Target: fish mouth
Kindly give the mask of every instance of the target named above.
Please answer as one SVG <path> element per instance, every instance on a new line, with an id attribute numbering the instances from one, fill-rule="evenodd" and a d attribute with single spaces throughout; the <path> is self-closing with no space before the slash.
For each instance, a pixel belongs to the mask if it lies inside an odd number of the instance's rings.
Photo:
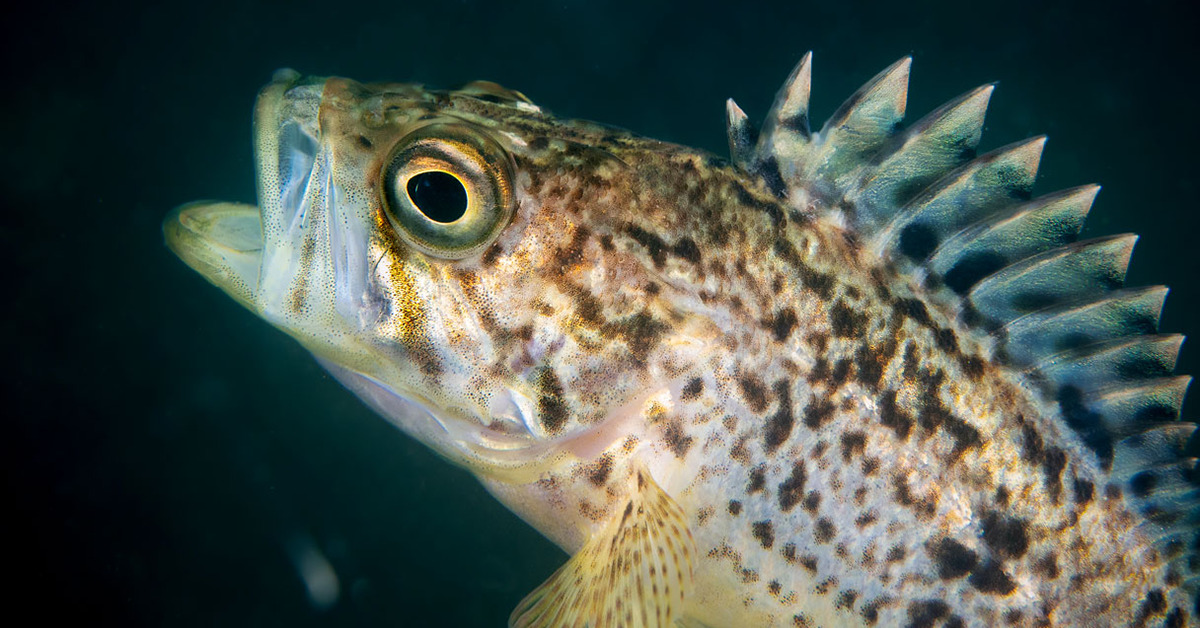
<path id="1" fill-rule="evenodd" d="M 261 313 L 260 288 L 267 239 L 263 231 L 279 233 L 272 223 L 279 217 L 298 215 L 313 174 L 319 149 L 316 128 L 323 79 L 302 80 L 295 70 L 285 69 L 275 73 L 272 81 L 260 93 L 256 103 L 254 130 L 260 206 L 231 202 L 201 201 L 184 204 L 169 213 L 162 224 L 166 246 L 189 266 L 248 309 Z"/>

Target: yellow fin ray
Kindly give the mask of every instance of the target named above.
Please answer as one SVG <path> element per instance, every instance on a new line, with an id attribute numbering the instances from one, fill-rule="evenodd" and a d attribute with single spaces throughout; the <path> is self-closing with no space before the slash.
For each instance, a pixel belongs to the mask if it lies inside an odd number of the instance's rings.
<path id="1" fill-rule="evenodd" d="M 509 626 L 516 628 L 569 627 L 607 628 L 618 627 L 670 628 L 680 618 L 692 584 L 694 542 L 681 509 L 653 480 L 643 469 L 635 471 L 636 488 L 624 507 L 614 510 L 614 516 L 560 569 L 519 604 L 510 617 Z"/>

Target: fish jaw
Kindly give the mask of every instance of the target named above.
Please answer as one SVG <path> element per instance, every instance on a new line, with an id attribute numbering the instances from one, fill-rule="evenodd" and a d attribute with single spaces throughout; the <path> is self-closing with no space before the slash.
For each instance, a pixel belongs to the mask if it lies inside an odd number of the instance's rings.
<path id="1" fill-rule="evenodd" d="M 187 204 L 173 210 L 164 221 L 163 228 L 166 245 L 189 266 L 246 308 L 254 310 L 263 248 L 259 211 L 257 207 L 245 204 L 201 201 Z"/>
<path id="2" fill-rule="evenodd" d="M 349 323 L 363 318 L 349 294 L 363 295 L 366 255 L 362 253 L 369 238 L 366 203 L 342 203 L 337 186 L 333 185 L 329 151 L 320 143 L 319 116 L 325 79 L 301 80 L 295 72 L 282 69 L 258 96 L 254 121 L 255 151 L 259 192 L 259 206 L 225 202 L 195 202 L 178 207 L 167 216 L 162 227 L 167 246 L 196 271 L 248 309 L 290 335 L 319 356 L 344 364 L 363 364 L 374 355 L 361 342 L 361 327 Z"/>

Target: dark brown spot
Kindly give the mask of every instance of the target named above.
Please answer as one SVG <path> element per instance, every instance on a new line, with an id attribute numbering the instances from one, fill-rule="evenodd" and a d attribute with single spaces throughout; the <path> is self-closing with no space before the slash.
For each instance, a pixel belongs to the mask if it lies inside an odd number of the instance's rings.
<path id="1" fill-rule="evenodd" d="M 1022 458 L 1029 462 L 1035 463 L 1040 462 L 1044 453 L 1044 448 L 1043 441 L 1040 435 L 1032 425 L 1027 423 L 1022 423 Z M 1019 417 L 1019 420 L 1023 421 L 1023 417 Z"/>
<path id="2" fill-rule="evenodd" d="M 945 377 L 944 371 L 939 370 L 935 373 L 920 378 L 925 389 L 917 422 L 923 428 L 930 431 L 941 429 L 948 433 L 955 443 L 950 459 L 957 459 L 964 451 L 982 445 L 982 440 L 980 431 L 952 413 L 943 403 L 939 395 L 940 386 Z"/>
<path id="3" fill-rule="evenodd" d="M 1149 618 L 1164 613 L 1167 607 L 1165 596 L 1161 589 L 1153 589 L 1147 595 L 1140 605 L 1135 625 L 1144 625 Z"/>
<path id="4" fill-rule="evenodd" d="M 728 511 L 731 515 L 738 516 L 742 511 L 743 507 L 741 502 L 737 500 L 730 500 L 728 504 Z"/>
<path id="5" fill-rule="evenodd" d="M 1059 575 L 1059 569 L 1056 556 L 1054 552 L 1049 552 L 1044 556 L 1037 560 L 1033 565 L 1033 572 L 1048 580 L 1055 580 Z"/>
<path id="6" fill-rule="evenodd" d="M 768 520 L 767 520 L 752 523 L 752 534 L 755 539 L 759 541 L 760 545 L 765 549 L 769 549 L 773 546 L 774 538 L 773 524 Z"/>
<path id="7" fill-rule="evenodd" d="M 873 523 L 877 520 L 877 514 L 873 511 L 868 511 L 859 515 L 855 520 L 855 526 L 861 529 Z"/>
<path id="8" fill-rule="evenodd" d="M 847 338 L 857 338 L 862 337 L 866 330 L 867 318 L 866 314 L 861 314 L 854 311 L 842 301 L 838 301 L 832 308 L 830 312 L 830 323 L 833 336 Z"/>
<path id="9" fill-rule="evenodd" d="M 795 311 L 791 308 L 785 308 L 775 313 L 769 325 L 776 341 L 781 342 L 785 341 L 796 326 L 798 321 Z"/>
<path id="10" fill-rule="evenodd" d="M 604 485 L 612 471 L 613 463 L 612 455 L 606 452 L 593 464 L 589 466 L 586 473 L 588 481 L 595 486 L 599 487 Z"/>
<path id="11" fill-rule="evenodd" d="M 688 381 L 682 389 L 680 397 L 682 401 L 691 401 L 699 397 L 699 395 L 703 392 L 704 382 L 701 377 L 694 377 Z"/>
<path id="12" fill-rule="evenodd" d="M 827 380 L 830 376 L 829 361 L 822 357 L 817 357 L 814 362 L 814 366 L 807 376 L 809 383 L 815 383 Z"/>
<path id="13" fill-rule="evenodd" d="M 819 272 L 804 263 L 793 244 L 785 238 L 778 238 L 775 242 L 773 252 L 795 269 L 805 288 L 811 290 L 823 299 L 829 300 L 832 295 L 834 284 L 834 279 L 832 275 Z"/>
<path id="14" fill-rule="evenodd" d="M 366 137 L 360 134 L 357 139 L 360 146 L 366 149 L 370 149 L 373 148 L 373 143 Z"/>
<path id="15" fill-rule="evenodd" d="M 547 367 L 542 367 L 535 373 L 534 381 L 535 388 L 539 391 L 538 404 L 539 419 L 543 428 L 551 435 L 558 435 L 569 419 L 569 411 L 563 399 L 564 392 L 562 386 L 553 370 Z"/>
<path id="16" fill-rule="evenodd" d="M 1168 615 L 1164 624 L 1165 628 L 1182 628 L 1187 625 L 1187 612 L 1182 609 L 1183 608 L 1176 607 Z"/>
<path id="17" fill-rule="evenodd" d="M 1002 567 L 998 562 L 989 560 L 973 570 L 968 580 L 971 585 L 982 592 L 991 594 L 1008 595 L 1016 589 L 1016 583 L 1003 571 Z"/>
<path id="18" fill-rule="evenodd" d="M 830 542 L 836 534 L 836 527 L 830 519 L 822 517 L 817 520 L 814 529 L 814 539 L 817 543 L 822 544 Z"/>
<path id="19" fill-rule="evenodd" d="M 586 226 L 579 226 L 574 231 L 567 245 L 556 250 L 553 257 L 555 262 L 553 268 L 558 272 L 563 273 L 585 262 L 584 249 L 591 236 L 591 232 Z"/>
<path id="20" fill-rule="evenodd" d="M 691 238 L 685 237 L 675 243 L 671 251 L 677 256 L 694 264 L 699 264 L 701 260 L 701 253 L 695 242 Z"/>
<path id="21" fill-rule="evenodd" d="M 692 446 L 694 441 L 693 437 L 687 435 L 680 420 L 676 419 L 672 419 L 666 423 L 664 431 L 664 441 L 672 452 L 677 458 L 684 458 Z"/>
<path id="22" fill-rule="evenodd" d="M 1075 478 L 1073 482 L 1073 494 L 1075 503 L 1082 506 L 1091 502 L 1094 496 L 1094 486 L 1092 482 Z"/>
<path id="23" fill-rule="evenodd" d="M 893 545 L 888 551 L 885 557 L 886 562 L 897 562 L 903 560 L 907 555 L 906 549 L 899 545 Z"/>
<path id="24" fill-rule="evenodd" d="M 864 342 L 859 347 L 855 354 L 854 360 L 857 368 L 855 377 L 862 383 L 870 387 L 878 386 L 879 382 L 882 377 L 887 361 L 883 354 L 875 351 L 868 343 Z M 890 346 L 894 346 L 893 342 Z"/>
<path id="25" fill-rule="evenodd" d="M 896 301 L 896 306 L 902 313 L 915 321 L 919 325 L 928 327 L 932 325 L 932 321 L 928 313 L 927 308 L 923 302 L 915 298 L 904 298 Z"/>
<path id="26" fill-rule="evenodd" d="M 806 472 L 804 464 L 801 460 L 794 463 L 790 476 L 778 485 L 778 501 L 780 508 L 783 512 L 790 512 L 794 507 L 802 498 L 806 480 Z"/>
<path id="27" fill-rule="evenodd" d="M 818 560 L 816 556 L 812 555 L 805 555 L 800 558 L 800 564 L 807 570 L 814 575 L 818 572 Z"/>
<path id="28" fill-rule="evenodd" d="M 753 494 L 759 492 L 764 488 L 765 484 L 766 464 L 761 464 L 750 470 L 750 478 L 746 489 L 748 494 Z"/>
<path id="29" fill-rule="evenodd" d="M 644 362 L 650 352 L 657 345 L 663 334 L 671 327 L 653 317 L 650 313 L 643 311 L 628 317 L 612 325 L 606 326 L 606 329 L 623 337 L 625 343 L 633 357 L 640 362 Z"/>
<path id="30" fill-rule="evenodd" d="M 811 429 L 816 429 L 832 418 L 835 410 L 834 404 L 826 398 L 815 398 L 804 408 L 804 424 Z"/>
<path id="31" fill-rule="evenodd" d="M 974 569 L 978 562 L 977 554 L 956 540 L 950 538 L 946 538 L 935 542 L 928 548 L 928 552 L 936 567 L 940 578 L 945 579 L 954 579 L 963 577 Z"/>
<path id="32" fill-rule="evenodd" d="M 592 325 L 603 325 L 606 321 L 603 311 L 603 307 L 599 300 L 590 292 L 578 286 L 570 286 L 566 289 L 572 297 L 575 303 L 575 314 L 584 321 Z"/>
<path id="33" fill-rule="evenodd" d="M 796 562 L 796 547 L 794 543 L 786 543 L 781 549 L 781 554 L 789 564 Z"/>
<path id="34" fill-rule="evenodd" d="M 835 576 L 831 576 L 817 584 L 814 588 L 814 592 L 819 595 L 826 595 L 831 589 L 837 585 L 839 579 Z"/>
<path id="35" fill-rule="evenodd" d="M 902 375 L 907 379 L 913 379 L 916 375 L 918 371 L 919 363 L 917 356 L 917 351 L 915 343 L 909 343 L 906 346 L 903 358 L 903 366 Z"/>
<path id="36" fill-rule="evenodd" d="M 986 545 L 998 556 L 1009 559 L 1017 559 L 1023 556 L 1028 548 L 1028 540 L 1026 529 L 1028 522 L 1024 519 L 1009 517 L 994 511 L 989 511 L 982 516 L 983 539 Z"/>
<path id="37" fill-rule="evenodd" d="M 749 461 L 750 453 L 746 446 L 748 438 L 745 436 L 740 436 L 734 443 L 730 450 L 730 458 L 745 465 Z"/>
<path id="38" fill-rule="evenodd" d="M 909 620 L 908 628 L 924 628 L 932 626 L 939 620 L 949 614 L 950 608 L 944 601 L 935 599 L 911 602 L 908 607 L 907 612 Z"/>
<path id="39" fill-rule="evenodd" d="M 862 471 L 865 476 L 870 477 L 878 470 L 880 463 L 879 458 L 867 456 L 862 463 Z"/>
<path id="40" fill-rule="evenodd" d="M 841 436 L 841 449 L 842 457 L 844 462 L 849 462 L 851 458 L 862 454 L 865 449 L 865 443 L 866 437 L 864 432 L 858 431 L 846 433 Z"/>
<path id="41" fill-rule="evenodd" d="M 804 510 L 814 515 L 818 513 L 821 500 L 821 492 L 813 490 L 809 492 L 804 498 L 802 506 Z"/>
<path id="42" fill-rule="evenodd" d="M 765 385 L 759 379 L 752 375 L 744 375 L 738 379 L 739 386 L 743 399 L 750 410 L 757 414 L 764 412 L 768 404 Z"/>
<path id="43" fill-rule="evenodd" d="M 890 604 L 892 600 L 886 596 L 874 599 L 864 604 L 861 608 L 860 612 L 865 623 L 869 626 L 874 626 L 878 621 L 878 615 L 880 607 Z"/>
<path id="44" fill-rule="evenodd" d="M 846 381 L 851 370 L 852 362 L 849 358 L 844 358 L 837 361 L 834 365 L 829 377 L 829 383 L 832 389 L 840 388 Z"/>
<path id="45" fill-rule="evenodd" d="M 835 602 L 835 608 L 842 610 L 852 610 L 858 596 L 858 592 L 850 589 L 841 591 Z"/>
<path id="46" fill-rule="evenodd" d="M 665 262 L 665 257 L 667 250 L 666 244 L 661 238 L 654 234 L 647 231 L 639 226 L 628 223 L 623 231 L 646 249 L 652 260 L 654 265 L 658 269 L 662 269 Z"/>
<path id="47" fill-rule="evenodd" d="M 776 411 L 768 419 L 764 431 L 764 446 L 767 453 L 772 453 L 790 437 L 794 422 L 793 411 L 788 383 L 784 380 L 779 380 L 774 386 L 774 390 L 778 399 L 778 405 Z"/>
<path id="48" fill-rule="evenodd" d="M 959 363 L 962 369 L 963 373 L 973 380 L 978 380 L 984 374 L 984 361 L 978 356 L 965 356 L 959 357 Z"/>
<path id="49" fill-rule="evenodd" d="M 1061 476 L 1067 462 L 1066 451 L 1056 447 L 1051 447 L 1046 449 L 1043 461 L 1043 468 L 1046 478 L 1046 485 L 1051 497 L 1057 502 L 1062 490 Z"/>
<path id="50" fill-rule="evenodd" d="M 912 428 L 913 418 L 899 408 L 896 399 L 896 391 L 888 390 L 881 395 L 880 402 L 880 419 L 882 424 L 892 429 L 901 440 L 906 440 Z"/>
<path id="51" fill-rule="evenodd" d="M 957 354 L 959 350 L 957 336 L 953 330 L 948 328 L 940 328 L 935 331 L 937 345 L 943 351 L 950 354 Z"/>

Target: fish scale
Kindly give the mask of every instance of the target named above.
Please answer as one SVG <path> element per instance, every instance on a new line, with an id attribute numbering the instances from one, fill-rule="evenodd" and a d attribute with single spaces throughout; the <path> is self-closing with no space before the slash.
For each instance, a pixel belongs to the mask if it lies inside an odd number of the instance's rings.
<path id="1" fill-rule="evenodd" d="M 184 205 L 164 222 L 168 244 L 189 264 L 254 312 L 301 342 L 338 379 L 395 425 L 474 474 L 491 493 L 573 557 L 516 607 L 511 626 L 1168 625 L 1190 625 L 1196 619 L 1195 426 L 1178 418 L 1190 377 L 1172 375 L 1181 336 L 1156 333 L 1166 288 L 1123 288 L 1133 235 L 1076 241 L 1098 186 L 1032 196 L 1045 138 L 1028 139 L 979 156 L 975 152 L 993 85 L 973 90 L 904 127 L 910 59 L 902 59 L 865 84 L 817 131 L 810 129 L 811 53 L 795 69 L 758 130 L 732 99 L 726 106 L 731 161 L 594 123 L 554 118 L 520 93 L 483 81 L 450 91 L 278 74 L 259 96 L 256 118 L 259 207 L 221 203 Z"/>

